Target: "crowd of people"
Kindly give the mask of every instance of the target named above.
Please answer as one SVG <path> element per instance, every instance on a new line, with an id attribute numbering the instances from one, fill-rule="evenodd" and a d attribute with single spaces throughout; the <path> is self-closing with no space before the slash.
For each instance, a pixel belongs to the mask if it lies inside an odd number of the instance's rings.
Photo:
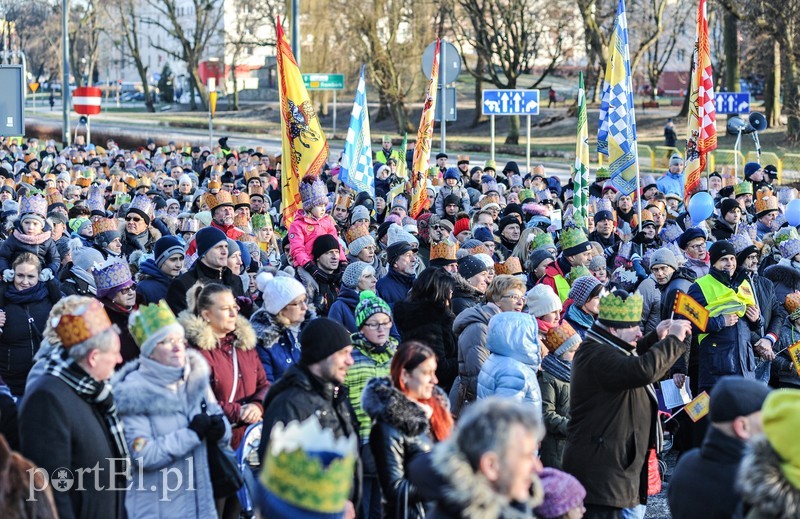
<path id="1" fill-rule="evenodd" d="M 798 190 L 776 185 L 776 167 L 746 163 L 743 178 L 709 171 L 700 187 L 714 199 L 714 214 L 695 222 L 685 206 L 683 159 L 675 154 L 662 176 L 643 176 L 639 193 L 619 192 L 605 167 L 592 172 L 586 219 L 575 209 L 573 182 L 563 183 L 540 164 L 524 173 L 513 160 L 502 166 L 439 153 L 427 174 L 426 204 L 416 215 L 398 163 L 407 161 L 386 136 L 374 162 L 374 193 L 356 192 L 340 180 L 336 162 L 298 180 L 301 208 L 289 215 L 282 206 L 281 156 L 258 148 L 232 148 L 223 137 L 214 148 L 147 142 L 137 149 L 81 144 L 60 148 L 53 142 L 3 140 L 0 152 L 0 378 L 0 507 L 13 517 L 110 518 L 231 518 L 258 513 L 264 517 L 455 518 L 644 518 L 647 500 L 662 490 L 662 460 L 669 446 L 681 454 L 667 496 L 673 517 L 797 517 L 800 513 L 800 455 L 790 433 L 800 418 L 800 365 L 792 347 L 800 341 L 800 234 L 787 220 L 787 207 Z M 665 388 L 709 395 L 708 416 L 698 418 L 664 402 Z M 678 294 L 687 294 L 710 313 L 706 327 L 674 313 Z"/>

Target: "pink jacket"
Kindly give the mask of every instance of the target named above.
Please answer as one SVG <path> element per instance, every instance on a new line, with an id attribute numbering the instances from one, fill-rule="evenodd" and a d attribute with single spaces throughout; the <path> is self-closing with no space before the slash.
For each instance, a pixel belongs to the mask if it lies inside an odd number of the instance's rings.
<path id="1" fill-rule="evenodd" d="M 290 253 L 294 261 L 295 266 L 303 266 L 312 261 L 312 249 L 314 241 L 317 237 L 325 234 L 329 234 L 335 237 L 338 242 L 339 238 L 334 221 L 330 215 L 326 215 L 318 220 L 306 215 L 302 210 L 298 210 L 294 219 L 289 228 Z M 340 241 L 340 259 L 342 262 L 346 261 L 345 253 Z"/>

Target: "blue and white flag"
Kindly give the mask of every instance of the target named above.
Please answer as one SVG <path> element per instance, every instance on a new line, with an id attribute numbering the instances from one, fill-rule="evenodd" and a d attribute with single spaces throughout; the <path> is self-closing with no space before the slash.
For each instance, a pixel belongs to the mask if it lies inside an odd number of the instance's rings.
<path id="1" fill-rule="evenodd" d="M 363 66 L 357 88 L 344 150 L 341 162 L 340 179 L 344 184 L 358 192 L 367 192 L 374 199 L 375 195 L 369 120 L 364 74 L 365 66 Z"/>
<path id="2" fill-rule="evenodd" d="M 598 152 L 609 157 L 609 170 L 612 182 L 620 191 L 627 195 L 636 190 L 639 171 L 636 129 L 627 24 L 624 0 L 619 0 L 614 30 L 609 43 L 609 54 L 602 91 L 598 135 Z"/>

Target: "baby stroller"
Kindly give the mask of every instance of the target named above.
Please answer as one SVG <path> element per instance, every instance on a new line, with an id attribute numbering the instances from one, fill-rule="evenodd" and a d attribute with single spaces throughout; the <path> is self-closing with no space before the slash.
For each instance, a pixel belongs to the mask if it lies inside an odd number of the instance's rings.
<path id="1" fill-rule="evenodd" d="M 236 452 L 236 457 L 239 468 L 243 476 L 244 484 L 237 494 L 241 507 L 241 512 L 240 517 L 243 519 L 253 519 L 255 516 L 255 509 L 253 497 L 256 491 L 257 479 L 260 472 L 261 461 L 258 455 L 258 449 L 260 445 L 263 421 L 249 426 L 246 430 L 244 437 Z"/>

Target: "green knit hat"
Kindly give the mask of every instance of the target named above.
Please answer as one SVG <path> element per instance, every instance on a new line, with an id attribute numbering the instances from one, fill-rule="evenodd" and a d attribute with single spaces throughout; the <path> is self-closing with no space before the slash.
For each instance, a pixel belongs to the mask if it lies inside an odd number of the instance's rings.
<path id="1" fill-rule="evenodd" d="M 378 313 L 383 313 L 387 315 L 391 318 L 392 314 L 390 306 L 382 299 L 376 295 L 373 291 L 365 290 L 359 295 L 359 302 L 355 310 L 355 317 L 357 328 L 361 328 L 362 324 L 372 316 Z"/>

